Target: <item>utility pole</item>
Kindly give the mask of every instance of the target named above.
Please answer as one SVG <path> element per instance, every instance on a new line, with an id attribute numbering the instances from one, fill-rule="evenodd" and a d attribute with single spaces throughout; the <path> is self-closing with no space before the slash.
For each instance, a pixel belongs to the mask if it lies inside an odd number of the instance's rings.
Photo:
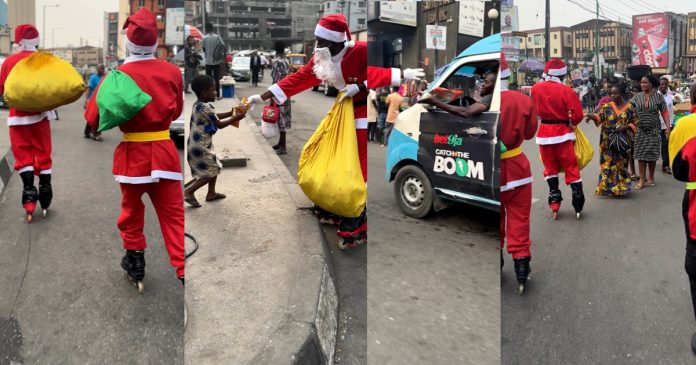
<path id="1" fill-rule="evenodd" d="M 599 0 L 596 0 L 596 16 L 595 39 L 595 55 L 596 59 L 595 70 L 595 78 L 599 79 L 601 76 L 600 77 L 599 66 L 600 61 L 599 58 Z"/>
<path id="2" fill-rule="evenodd" d="M 545 25 L 545 45 L 544 54 L 545 60 L 547 63 L 550 58 L 550 4 L 550 0 L 546 0 L 546 4 Z"/>

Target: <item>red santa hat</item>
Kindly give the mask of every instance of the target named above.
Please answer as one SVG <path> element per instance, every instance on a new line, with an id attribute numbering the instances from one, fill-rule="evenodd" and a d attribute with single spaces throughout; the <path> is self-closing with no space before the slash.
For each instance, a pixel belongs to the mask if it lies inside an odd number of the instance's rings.
<path id="1" fill-rule="evenodd" d="M 565 63 L 562 59 L 554 58 L 548 61 L 545 66 L 544 73 L 549 76 L 564 76 L 568 73 L 567 68 Z"/>
<path id="2" fill-rule="evenodd" d="M 504 52 L 501 52 L 501 62 L 500 69 L 501 67 L 500 75 L 501 79 L 505 79 L 510 77 L 511 75 L 509 67 L 506 61 Z"/>
<path id="3" fill-rule="evenodd" d="M 33 25 L 29 24 L 20 24 L 15 29 L 15 43 L 21 46 L 30 47 L 37 47 L 39 44 L 39 33 L 37 29 Z"/>
<path id="4" fill-rule="evenodd" d="M 155 14 L 143 7 L 135 13 L 127 18 L 123 26 L 122 33 L 126 34 L 125 38 L 126 48 L 131 52 L 135 54 L 149 54 L 154 53 L 158 45 L 158 32 L 156 18 Z"/>
<path id="5" fill-rule="evenodd" d="M 348 41 L 350 46 L 355 45 L 351 40 L 351 36 L 345 16 L 342 14 L 330 14 L 320 19 L 315 29 L 314 35 L 320 38 L 333 42 L 340 43 Z"/>

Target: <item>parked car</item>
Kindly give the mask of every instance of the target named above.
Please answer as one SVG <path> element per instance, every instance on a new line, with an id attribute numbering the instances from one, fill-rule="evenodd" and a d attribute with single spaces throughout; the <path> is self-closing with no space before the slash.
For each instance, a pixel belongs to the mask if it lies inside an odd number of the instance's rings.
<path id="1" fill-rule="evenodd" d="M 288 54 L 288 58 L 290 65 L 291 69 L 290 72 L 295 72 L 297 71 L 306 65 L 307 61 L 307 56 L 304 54 Z"/>
<path id="2" fill-rule="evenodd" d="M 247 56 L 240 56 L 238 55 L 233 57 L 232 63 L 230 66 L 231 73 L 233 78 L 237 81 L 249 81 L 251 78 L 251 73 L 250 64 L 251 58 Z"/>
<path id="3" fill-rule="evenodd" d="M 394 194 L 400 209 L 409 217 L 422 218 L 433 212 L 446 208 L 453 202 L 470 204 L 500 212 L 499 182 L 500 178 L 500 143 L 497 138 L 500 107 L 500 80 L 496 84 L 490 109 L 480 115 L 468 118 L 457 116 L 435 107 L 427 107 L 417 104 L 399 114 L 389 138 L 386 162 L 386 180 L 394 183 Z M 452 60 L 442 74 L 433 81 L 426 92 L 431 93 L 435 88 L 447 89 L 463 95 L 449 103 L 471 103 L 472 87 L 489 71 L 498 71 L 500 55 L 500 35 L 496 34 L 478 41 Z"/>

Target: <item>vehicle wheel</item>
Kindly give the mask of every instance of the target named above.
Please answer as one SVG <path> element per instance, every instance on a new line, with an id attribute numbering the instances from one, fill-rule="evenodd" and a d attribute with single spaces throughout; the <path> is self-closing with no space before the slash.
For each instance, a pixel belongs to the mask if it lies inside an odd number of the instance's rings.
<path id="1" fill-rule="evenodd" d="M 324 92 L 325 96 L 331 96 L 330 93 L 330 87 L 328 85 L 324 85 Z"/>
<path id="2" fill-rule="evenodd" d="M 313 88 L 312 86 L 312 91 L 318 91 L 318 86 L 314 86 Z"/>
<path id="3" fill-rule="evenodd" d="M 433 209 L 433 196 L 434 192 L 430 180 L 422 169 L 414 165 L 408 165 L 401 168 L 398 172 L 395 179 L 394 189 L 395 197 L 400 208 L 407 216 L 415 218 L 423 218 L 429 215 Z"/>

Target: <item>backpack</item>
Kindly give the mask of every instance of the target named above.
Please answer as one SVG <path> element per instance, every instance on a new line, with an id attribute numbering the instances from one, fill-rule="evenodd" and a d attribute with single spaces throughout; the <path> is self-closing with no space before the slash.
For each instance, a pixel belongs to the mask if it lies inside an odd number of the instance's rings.
<path id="1" fill-rule="evenodd" d="M 223 42 L 221 38 L 218 36 L 219 41 L 216 45 L 213 52 L 213 60 L 216 61 L 224 61 L 225 59 L 226 54 L 226 50 Z"/>

